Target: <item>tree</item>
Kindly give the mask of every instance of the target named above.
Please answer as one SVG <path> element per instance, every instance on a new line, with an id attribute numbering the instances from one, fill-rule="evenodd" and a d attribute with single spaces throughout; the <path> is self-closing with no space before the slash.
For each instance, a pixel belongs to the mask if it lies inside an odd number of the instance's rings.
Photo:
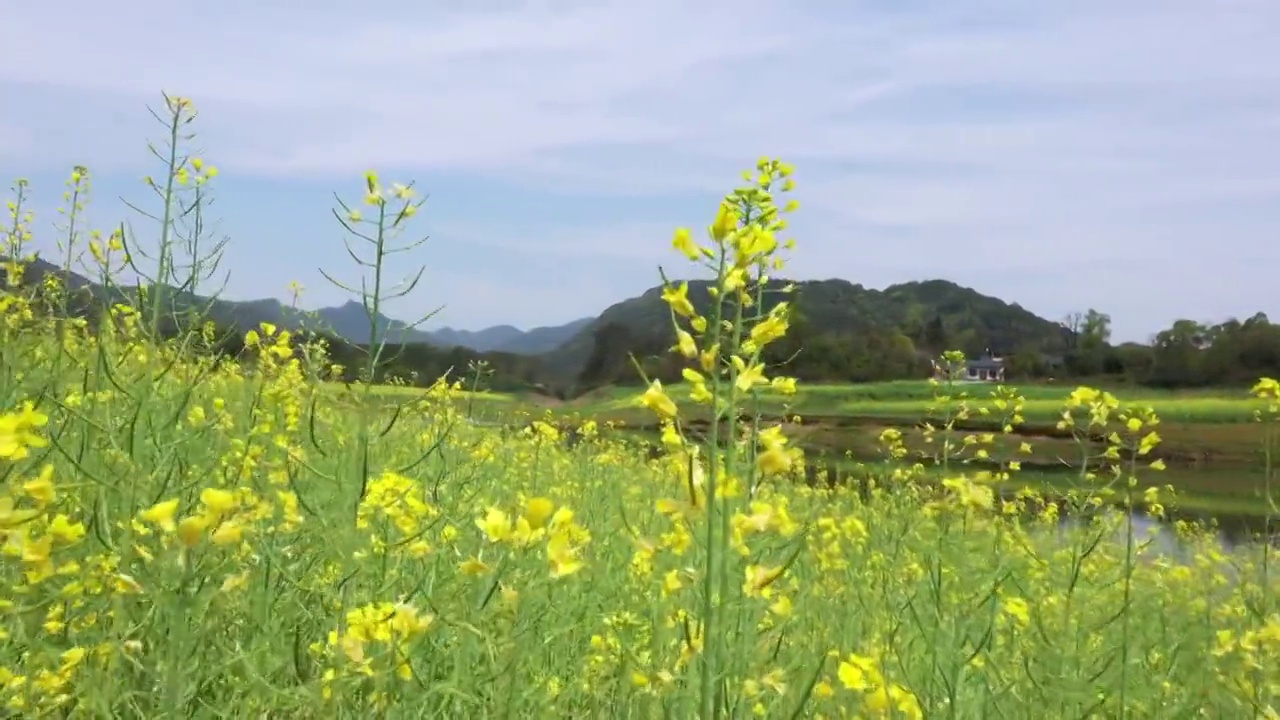
<path id="1" fill-rule="evenodd" d="M 1091 308 L 1085 314 L 1081 328 L 1081 344 L 1086 348 L 1100 348 L 1109 344 L 1111 336 L 1111 316 Z"/>
<path id="2" fill-rule="evenodd" d="M 1260 376 L 1273 374 L 1280 365 L 1280 327 L 1270 323 L 1264 314 L 1260 313 L 1243 322 L 1233 319 L 1206 329 L 1207 341 L 1199 356 L 1199 371 L 1204 382 L 1214 384 L 1229 384 L 1250 383 Z"/>
<path id="3" fill-rule="evenodd" d="M 1114 373 L 1122 375 L 1130 382 L 1139 383 L 1145 382 L 1150 378 L 1154 360 L 1154 352 L 1151 346 L 1138 343 L 1124 343 L 1116 348 L 1111 355 L 1116 365 Z"/>
<path id="4" fill-rule="evenodd" d="M 1111 316 L 1091 308 L 1085 313 L 1074 312 L 1068 315 L 1062 323 L 1068 334 L 1068 350 L 1066 356 L 1066 361 L 1069 371 L 1075 375 L 1085 377 L 1101 374 L 1106 367 L 1110 349 L 1111 323 Z"/>
<path id="5" fill-rule="evenodd" d="M 1045 362 L 1042 354 L 1033 347 L 1023 346 L 1006 358 L 1005 369 L 1009 379 L 1023 380 L 1042 376 L 1045 370 Z"/>
<path id="6" fill-rule="evenodd" d="M 1149 382 L 1156 385 L 1169 386 L 1193 386 L 1203 384 L 1199 368 L 1200 352 L 1208 345 L 1208 332 L 1200 323 L 1185 319 L 1179 319 L 1169 328 L 1157 334 L 1153 345 L 1152 370 Z"/>
<path id="7" fill-rule="evenodd" d="M 1079 312 L 1073 312 L 1067 314 L 1060 323 L 1066 336 L 1068 353 L 1078 348 L 1083 324 L 1084 324 L 1084 314 Z"/>

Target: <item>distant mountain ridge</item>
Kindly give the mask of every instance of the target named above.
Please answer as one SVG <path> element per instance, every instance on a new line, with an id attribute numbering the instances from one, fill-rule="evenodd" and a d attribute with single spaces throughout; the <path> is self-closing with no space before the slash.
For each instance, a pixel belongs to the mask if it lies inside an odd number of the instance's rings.
<path id="1" fill-rule="evenodd" d="M 509 325 L 501 325 L 477 331 L 456 330 L 451 328 L 426 331 L 430 338 L 426 341 L 442 346 L 460 346 L 482 352 L 505 352 L 534 355 L 550 352 L 567 341 L 594 321 L 595 317 L 586 317 L 558 326 L 543 326 L 524 331 Z"/>
<path id="2" fill-rule="evenodd" d="M 194 305 L 208 303 L 210 320 L 244 329 L 256 327 L 265 322 L 287 329 L 305 329 L 326 332 L 356 344 L 366 344 L 370 336 L 370 319 L 362 303 L 352 300 L 341 305 L 310 310 L 297 309 L 273 298 L 238 301 L 219 298 L 211 301 L 207 298 L 188 294 L 184 302 Z M 388 343 L 428 344 L 443 348 L 461 347 L 480 352 L 500 352 L 528 355 L 537 355 L 551 351 L 571 338 L 596 318 L 584 318 L 559 326 L 543 326 L 524 331 L 507 324 L 475 331 L 444 328 L 433 330 L 410 328 L 408 324 L 379 313 L 373 324 Z M 28 266 L 28 273 L 37 280 L 47 275 L 64 276 L 63 267 L 37 257 Z M 105 288 L 72 270 L 66 282 L 73 289 L 86 289 L 98 298 L 105 297 Z M 121 301 L 130 288 L 123 286 L 118 289 Z"/>
<path id="3" fill-rule="evenodd" d="M 1029 346 L 1048 353 L 1063 348 L 1063 326 L 1015 305 L 945 280 L 910 282 L 875 290 L 841 279 L 795 281 L 796 293 L 789 298 L 810 336 L 874 334 L 901 335 L 926 348 L 929 325 L 936 325 L 951 345 L 979 353 L 985 348 L 1007 353 Z M 662 287 L 654 287 L 638 296 L 613 304 L 594 317 L 585 317 L 563 325 L 538 327 L 524 332 L 507 324 L 475 331 L 446 328 L 427 331 L 379 314 L 374 322 L 388 342 L 537 356 L 552 380 L 570 381 L 581 370 L 596 343 L 597 333 L 606 326 L 622 327 L 634 338 L 663 340 L 671 333 L 669 308 L 661 298 Z M 209 316 L 216 322 L 247 330 L 267 321 L 283 328 L 302 328 L 329 333 L 357 344 L 368 343 L 370 322 L 363 304 L 355 301 L 311 311 L 293 308 L 274 298 L 237 301 L 189 296 L 186 302 L 209 302 Z M 699 309 L 710 307 L 709 282 L 690 281 L 689 298 Z M 37 258 L 28 268 L 36 279 L 47 273 L 62 275 L 61 267 Z M 73 272 L 68 281 L 72 287 L 85 287 L 100 295 L 104 288 Z M 766 299 L 766 308 L 785 297 L 775 293 Z M 790 281 L 773 280 L 770 287 L 777 289 Z"/>
<path id="4" fill-rule="evenodd" d="M 551 351 L 565 342 L 595 319 L 584 318 L 559 326 L 543 326 L 524 331 L 508 324 L 472 331 L 449 328 L 434 329 L 410 328 L 406 323 L 378 314 L 377 326 L 389 343 L 425 343 L 444 348 L 461 347 L 480 352 L 500 352 L 528 355 L 536 355 Z M 370 335 L 370 324 L 367 312 L 361 302 L 349 301 L 340 306 L 321 308 L 306 314 L 314 320 L 310 327 L 327 331 L 354 343 L 367 343 Z"/>
<path id="5" fill-rule="evenodd" d="M 479 352 L 499 352 L 527 355 L 539 355 L 555 349 L 570 339 L 596 318 L 584 318 L 559 326 L 543 326 L 524 331 L 507 324 L 475 331 L 461 330 L 446 327 L 438 329 L 411 328 L 408 324 L 379 313 L 374 324 L 387 343 L 428 344 L 442 348 L 461 347 Z M 238 326 L 251 326 L 263 321 L 290 328 L 305 327 L 310 330 L 323 331 L 357 344 L 368 344 L 371 325 L 366 309 L 362 303 L 352 300 L 341 305 L 305 311 L 288 306 L 275 299 L 244 301 L 218 301 Z"/>

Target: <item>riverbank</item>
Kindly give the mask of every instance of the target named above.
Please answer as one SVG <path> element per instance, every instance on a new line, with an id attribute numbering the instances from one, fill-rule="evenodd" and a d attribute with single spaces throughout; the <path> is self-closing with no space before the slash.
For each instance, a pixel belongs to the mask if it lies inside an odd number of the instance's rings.
<path id="1" fill-rule="evenodd" d="M 805 386 L 792 397 L 769 396 L 758 405 L 766 424 L 781 424 L 790 441 L 804 449 L 809 466 L 846 474 L 884 459 L 882 438 L 888 430 L 900 437 L 909 462 L 935 463 L 942 443 L 935 432 L 949 417 L 956 444 L 972 433 L 984 436 L 986 459 L 970 459 L 963 467 L 970 471 L 997 470 L 1015 460 L 1022 469 L 1001 488 L 1008 493 L 1026 487 L 1054 495 L 1079 483 L 1079 468 L 1086 457 L 1095 457 L 1105 450 L 1106 437 L 1082 435 L 1057 426 L 1069 387 L 1036 385 L 1020 388 L 1023 421 L 1003 432 L 1004 419 L 990 396 L 995 387 L 976 383 L 955 387 L 952 399 L 939 398 L 940 391 L 926 382 L 900 381 L 874 384 Z M 1253 528 L 1269 509 L 1265 499 L 1268 433 L 1275 433 L 1271 425 L 1255 421 L 1261 405 L 1242 390 L 1234 397 L 1227 391 L 1164 392 L 1133 388 L 1116 391 L 1124 405 L 1151 405 L 1163 420 L 1157 429 L 1162 440 L 1144 461 L 1160 460 L 1167 468 L 1164 472 L 1146 471 L 1139 477 L 1139 488 L 1172 486 L 1177 509 L 1201 519 L 1212 516 L 1224 525 Z M 522 427 L 537 419 L 571 430 L 590 420 L 605 431 L 646 444 L 656 444 L 660 428 L 651 413 L 634 405 L 640 388 L 611 386 L 566 403 L 536 396 L 478 393 L 462 399 L 468 412 L 482 423 Z M 680 400 L 684 393 L 676 386 L 669 393 L 682 406 L 683 428 L 696 438 L 709 428 L 706 408 Z M 398 387 L 383 394 L 379 396 L 395 402 L 411 397 L 411 391 Z M 1280 452 L 1272 465 L 1280 467 Z"/>

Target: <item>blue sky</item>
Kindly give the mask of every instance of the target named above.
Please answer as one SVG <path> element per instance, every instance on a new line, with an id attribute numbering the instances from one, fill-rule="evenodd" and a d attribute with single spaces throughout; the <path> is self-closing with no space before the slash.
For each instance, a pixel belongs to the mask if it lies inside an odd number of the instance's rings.
<path id="1" fill-rule="evenodd" d="M 218 166 L 216 215 L 228 237 L 229 298 L 284 297 L 290 280 L 307 286 L 303 304 L 315 307 L 344 301 L 315 268 L 354 278 L 329 209 L 334 191 L 357 199 L 364 170 L 375 167 L 387 180 L 414 180 L 430 195 L 420 227 L 431 239 L 392 273 L 398 279 L 425 263 L 424 285 L 389 311 L 406 320 L 444 304 L 431 326 L 547 325 L 590 315 L 657 283 L 657 266 L 681 267 L 669 244 L 674 227 L 707 225 L 719 198 L 760 155 L 777 155 L 797 166 L 794 278 L 841 277 L 873 287 L 943 276 L 1054 318 L 1093 306 L 1112 314 L 1117 338 L 1142 340 L 1177 317 L 1213 321 L 1263 310 L 1280 319 L 1280 43 L 1280 5 L 1272 0 L 1020 0 L 820 2 L 797 0 L 498 1 L 371 6 L 240 0 L 14 3 L 0 26 L 0 176 L 26 176 L 35 190 L 39 244 L 52 247 L 54 211 L 71 165 L 86 164 L 96 176 L 90 223 L 104 229 L 130 214 L 116 197 L 146 201 L 141 176 L 158 171 L 145 146 L 162 132 L 145 108 L 161 106 L 161 90 L 195 99 L 203 155 Z"/>

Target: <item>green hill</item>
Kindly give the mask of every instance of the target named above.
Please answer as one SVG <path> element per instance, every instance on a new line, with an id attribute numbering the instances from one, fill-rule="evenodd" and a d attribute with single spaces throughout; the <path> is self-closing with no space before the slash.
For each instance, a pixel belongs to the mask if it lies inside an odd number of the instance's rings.
<path id="1" fill-rule="evenodd" d="M 929 357 L 947 348 L 960 348 L 975 356 L 988 350 L 1004 354 L 1033 350 L 1042 353 L 1062 353 L 1067 339 L 1060 324 L 1040 317 L 1021 307 L 945 280 L 905 283 L 878 290 L 837 279 L 797 282 L 792 301 L 796 314 L 788 341 L 778 345 L 778 363 L 797 353 L 808 357 L 791 360 L 824 379 L 867 380 L 886 375 L 918 376 Z M 621 381 L 627 365 L 626 355 L 657 356 L 673 341 L 668 308 L 661 298 L 661 288 L 656 287 L 637 297 L 612 305 L 567 342 L 544 356 L 544 367 L 551 383 L 598 385 Z M 712 303 L 707 280 L 689 283 L 689 299 L 700 312 L 707 312 Z M 779 292 L 788 281 L 775 279 L 766 291 L 765 311 L 787 296 Z M 664 374 L 660 362 L 652 368 L 660 378 Z M 891 354 L 897 362 L 885 361 Z"/>
<path id="2" fill-rule="evenodd" d="M 1012 304 L 945 280 L 905 283 L 878 290 L 837 279 L 795 282 L 796 292 L 789 296 L 779 292 L 789 282 L 775 279 L 766 290 L 765 310 L 788 296 L 795 310 L 789 336 L 771 348 L 768 361 L 805 380 L 844 382 L 920 377 L 927 371 L 930 357 L 945 349 L 960 348 L 974 356 L 984 352 L 1062 354 L 1067 343 L 1063 327 Z M 542 385 L 570 393 L 602 385 L 634 382 L 638 379 L 629 357 L 643 358 L 645 370 L 660 378 L 679 377 L 679 364 L 666 350 L 673 342 L 669 311 L 657 286 L 636 297 L 612 305 L 597 316 L 562 325 L 537 328 L 526 332 L 507 325 L 477 331 L 407 329 L 405 323 L 380 315 L 375 320 L 390 342 L 417 349 L 409 356 L 434 359 L 425 367 L 436 368 L 435 356 L 447 357 L 457 372 L 465 367 L 467 359 L 486 355 L 501 356 L 500 366 L 518 373 L 518 377 L 493 379 L 505 387 Z M 306 329 L 359 345 L 368 341 L 370 321 L 362 304 L 355 302 L 305 313 L 273 299 L 238 301 L 205 298 L 175 291 L 177 307 L 206 307 L 209 318 L 222 327 L 246 330 L 267 322 L 289 329 Z M 71 311 L 81 315 L 91 303 L 101 303 L 108 290 L 72 272 L 66 284 L 78 290 Z M 704 313 L 711 307 L 708 281 L 690 282 L 689 299 Z M 28 282 L 39 282 L 45 274 L 63 275 L 61 268 L 38 258 L 28 268 Z M 132 298 L 132 289 L 113 289 L 113 302 Z M 413 368 L 401 363 L 397 373 L 411 373 Z M 426 382 L 425 370 L 416 375 Z"/>

